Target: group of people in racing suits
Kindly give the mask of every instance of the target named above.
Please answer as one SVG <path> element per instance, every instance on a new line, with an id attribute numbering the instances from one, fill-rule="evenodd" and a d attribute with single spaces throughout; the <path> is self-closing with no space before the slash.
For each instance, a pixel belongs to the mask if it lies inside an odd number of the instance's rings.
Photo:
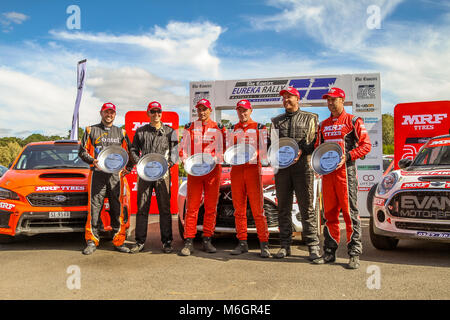
<path id="1" fill-rule="evenodd" d="M 310 261 L 315 264 L 333 263 L 336 259 L 336 252 L 340 239 L 339 215 L 341 211 L 346 225 L 347 248 L 350 259 L 347 266 L 351 269 L 359 268 L 359 257 L 362 252 L 361 227 L 357 205 L 357 183 L 355 161 L 365 156 L 372 149 L 368 133 L 361 118 L 349 114 L 344 110 L 345 92 L 339 88 L 332 88 L 323 96 L 331 113 L 330 117 L 320 123 L 317 115 L 300 109 L 300 94 L 293 86 L 280 91 L 285 112 L 273 118 L 269 133 L 265 125 L 256 122 L 251 118 L 252 106 L 248 100 L 240 100 L 235 107 L 239 121 L 228 130 L 221 124 L 211 120 L 212 105 L 208 99 L 200 99 L 196 105 L 198 119 L 185 125 L 180 146 L 175 130 L 161 122 L 162 106 L 156 101 L 150 102 L 146 110 L 151 122 L 137 129 L 132 144 L 125 131 L 113 125 L 117 108 L 111 103 L 105 103 L 100 110 L 101 123 L 87 128 L 82 138 L 79 153 L 80 157 L 91 166 L 88 190 L 89 196 L 88 216 L 85 235 L 87 245 L 82 253 L 91 255 L 99 244 L 100 214 L 105 196 L 109 198 L 111 223 L 114 235 L 113 244 L 118 251 L 134 253 L 143 251 L 146 240 L 149 208 L 153 190 L 155 190 L 160 217 L 160 232 L 164 252 L 172 253 L 172 226 L 170 210 L 170 174 L 157 181 L 150 182 L 139 179 L 137 184 L 138 210 L 136 217 L 135 244 L 130 248 L 124 245 L 128 218 L 122 209 L 121 200 L 124 176 L 129 173 L 140 158 L 149 153 L 159 153 L 166 157 L 170 168 L 175 164 L 179 156 L 183 162 L 191 155 L 199 153 L 209 153 L 216 163 L 215 169 L 204 175 L 198 176 L 188 174 L 184 231 L 184 245 L 178 255 L 187 257 L 194 252 L 194 241 L 197 231 L 197 221 L 202 199 L 204 208 L 203 223 L 202 249 L 210 254 L 217 251 L 211 240 L 215 229 L 223 156 L 226 149 L 236 144 L 253 145 L 257 155 L 247 163 L 231 166 L 231 187 L 238 244 L 230 253 L 236 255 L 248 252 L 247 235 L 247 200 L 255 222 L 261 251 L 260 256 L 264 258 L 272 257 L 269 247 L 269 231 L 263 205 L 264 201 L 261 173 L 261 160 L 267 156 L 266 152 L 271 143 L 285 137 L 294 139 L 300 149 L 292 165 L 275 170 L 275 180 L 280 236 L 280 249 L 273 257 L 281 259 L 291 254 L 293 194 L 297 198 L 303 229 L 302 235 L 308 248 Z M 320 254 L 317 214 L 314 209 L 314 172 L 310 166 L 311 154 L 321 144 L 330 141 L 338 143 L 344 152 L 335 171 L 322 176 L 322 186 L 324 214 L 324 234 L 323 255 Z M 129 161 L 119 174 L 105 173 L 99 169 L 97 157 L 101 150 L 112 145 L 120 145 L 130 154 Z"/>

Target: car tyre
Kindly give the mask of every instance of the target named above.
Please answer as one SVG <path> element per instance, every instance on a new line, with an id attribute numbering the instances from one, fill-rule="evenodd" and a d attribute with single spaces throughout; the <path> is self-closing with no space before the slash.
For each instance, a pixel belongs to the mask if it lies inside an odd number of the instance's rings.
<path id="1" fill-rule="evenodd" d="M 13 242 L 15 238 L 15 237 L 10 235 L 0 234 L 0 243 L 3 244 L 8 244 Z"/>
<path id="2" fill-rule="evenodd" d="M 373 199 L 375 195 L 376 190 L 378 185 L 378 183 L 377 183 L 373 185 L 369 191 L 367 196 L 366 205 L 368 211 L 370 215 L 372 215 L 373 203 Z"/>
<path id="3" fill-rule="evenodd" d="M 370 238 L 372 244 L 376 249 L 383 250 L 393 250 L 397 247 L 399 240 L 391 237 L 383 236 L 375 234 L 374 229 L 374 223 L 372 215 L 370 218 L 369 228 L 369 232 Z"/>

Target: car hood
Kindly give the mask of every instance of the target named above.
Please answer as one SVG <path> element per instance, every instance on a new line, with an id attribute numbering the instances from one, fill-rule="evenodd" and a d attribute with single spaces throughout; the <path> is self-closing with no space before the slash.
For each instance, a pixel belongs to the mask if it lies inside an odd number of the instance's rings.
<path id="1" fill-rule="evenodd" d="M 22 195 L 26 195 L 32 192 L 62 192 L 87 191 L 87 186 L 89 169 L 54 169 L 50 170 L 8 170 L 0 179 L 0 187 L 6 188 Z"/>
<path id="2" fill-rule="evenodd" d="M 450 188 L 450 169 L 443 169 L 439 168 L 433 169 L 421 168 L 417 169 L 411 168 L 407 170 L 400 169 L 395 171 L 399 176 L 399 180 L 397 183 L 396 189 L 408 189 L 410 188 L 415 189 L 420 188 Z"/>

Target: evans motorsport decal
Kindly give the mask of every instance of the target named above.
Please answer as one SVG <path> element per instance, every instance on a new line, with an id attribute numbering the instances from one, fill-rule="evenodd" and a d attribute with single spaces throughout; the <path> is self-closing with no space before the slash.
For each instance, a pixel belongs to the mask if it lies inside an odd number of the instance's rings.
<path id="1" fill-rule="evenodd" d="M 337 78 L 305 78 L 303 79 L 286 79 L 282 80 L 278 79 L 268 80 L 262 80 L 240 81 L 236 83 L 229 98 L 231 100 L 237 100 L 246 99 L 252 102 L 279 102 L 283 99 L 279 96 L 279 92 L 289 86 L 296 88 L 299 91 L 301 99 L 314 100 L 322 100 L 322 96 L 327 93 L 334 84 Z"/>
<path id="2" fill-rule="evenodd" d="M 406 195 L 402 195 L 400 202 L 400 210 L 398 214 L 399 217 L 413 218 L 426 219 L 437 219 L 450 220 L 450 200 L 449 196 L 443 195 L 442 196 L 436 195 L 426 196 Z"/>

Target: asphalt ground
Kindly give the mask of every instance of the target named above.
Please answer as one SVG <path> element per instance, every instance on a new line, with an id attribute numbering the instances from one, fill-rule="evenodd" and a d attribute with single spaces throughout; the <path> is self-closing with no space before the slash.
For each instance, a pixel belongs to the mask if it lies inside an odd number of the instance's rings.
<path id="1" fill-rule="evenodd" d="M 313 265 L 307 259 L 307 248 L 301 244 L 297 236 L 292 247 L 292 256 L 280 260 L 272 258 L 264 259 L 259 257 L 259 243 L 255 236 L 249 239 L 250 253 L 231 257 L 230 252 L 237 244 L 236 237 L 219 235 L 212 241 L 219 251 L 213 255 L 202 251 L 200 241 L 195 242 L 196 250 L 192 256 L 182 257 L 177 255 L 183 244 L 178 231 L 176 215 L 173 220 L 174 254 L 164 254 L 161 249 L 158 216 L 151 216 L 147 241 L 143 252 L 136 254 L 125 254 L 114 251 L 111 241 L 103 240 L 95 253 L 89 257 L 80 253 L 85 245 L 82 234 L 64 234 L 42 235 L 16 240 L 13 244 L 0 244 L 0 299 L 110 300 L 212 300 L 381 300 L 450 299 L 450 244 L 410 240 L 401 240 L 397 249 L 393 251 L 378 251 L 370 244 L 367 218 L 362 218 L 363 234 L 363 251 L 360 270 L 349 270 L 345 268 L 348 259 L 343 231 L 336 263 L 328 265 Z M 271 253 L 276 253 L 278 249 L 278 239 L 270 238 Z M 134 233 L 126 243 L 131 246 Z M 134 215 L 130 226 L 134 230 Z"/>

